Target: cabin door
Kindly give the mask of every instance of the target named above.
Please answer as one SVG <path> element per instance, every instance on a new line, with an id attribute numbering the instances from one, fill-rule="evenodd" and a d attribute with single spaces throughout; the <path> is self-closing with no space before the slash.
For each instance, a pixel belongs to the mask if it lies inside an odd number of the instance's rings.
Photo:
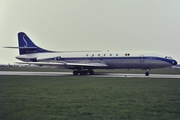
<path id="1" fill-rule="evenodd" d="M 140 58 L 140 63 L 144 63 L 144 55 L 141 55 Z"/>

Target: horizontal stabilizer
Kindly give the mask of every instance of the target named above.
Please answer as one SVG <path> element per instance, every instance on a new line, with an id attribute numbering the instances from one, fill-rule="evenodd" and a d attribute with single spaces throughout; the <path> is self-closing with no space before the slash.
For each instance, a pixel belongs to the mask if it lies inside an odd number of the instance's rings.
<path id="1" fill-rule="evenodd" d="M 37 47 L 5 47 L 3 48 L 7 48 L 18 49 L 37 49 Z"/>

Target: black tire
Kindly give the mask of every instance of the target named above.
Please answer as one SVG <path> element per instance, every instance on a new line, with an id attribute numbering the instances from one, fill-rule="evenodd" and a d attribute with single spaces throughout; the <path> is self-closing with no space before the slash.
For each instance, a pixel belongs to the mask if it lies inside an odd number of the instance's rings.
<path id="1" fill-rule="evenodd" d="M 80 75 L 85 75 L 85 73 L 82 69 L 80 72 L 79 70 Z"/>
<path id="2" fill-rule="evenodd" d="M 84 75 L 87 75 L 88 73 L 88 71 L 86 70 L 84 70 Z"/>
<path id="3" fill-rule="evenodd" d="M 78 71 L 74 70 L 73 73 L 73 75 L 78 75 Z"/>
<path id="4" fill-rule="evenodd" d="M 90 75 L 93 75 L 94 73 L 93 69 L 92 71 L 91 69 L 89 72 Z"/>
<path id="5" fill-rule="evenodd" d="M 149 72 L 148 71 L 144 74 L 147 76 L 149 76 Z"/>

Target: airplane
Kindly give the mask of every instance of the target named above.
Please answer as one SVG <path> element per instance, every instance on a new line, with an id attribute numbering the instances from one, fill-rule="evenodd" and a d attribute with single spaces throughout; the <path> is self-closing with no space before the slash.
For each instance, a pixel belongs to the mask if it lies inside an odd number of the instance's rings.
<path id="1" fill-rule="evenodd" d="M 21 64 L 30 64 L 37 65 L 41 67 L 43 66 L 56 68 L 71 69 L 73 70 L 73 75 L 93 75 L 94 73 L 94 69 L 139 69 L 146 70 L 145 75 L 149 77 L 149 72 L 151 69 L 164 68 L 172 66 L 177 65 L 177 61 L 174 59 L 168 56 L 151 52 L 133 52 L 135 51 L 130 52 L 114 51 L 115 52 L 105 51 L 52 51 L 44 49 L 35 45 L 29 37 L 23 32 L 19 32 L 18 35 L 18 40 L 19 46 L 17 47 L 4 47 L 7 48 L 12 48 L 19 49 L 19 55 L 15 57 L 17 59 L 24 62 L 18 62 Z"/>

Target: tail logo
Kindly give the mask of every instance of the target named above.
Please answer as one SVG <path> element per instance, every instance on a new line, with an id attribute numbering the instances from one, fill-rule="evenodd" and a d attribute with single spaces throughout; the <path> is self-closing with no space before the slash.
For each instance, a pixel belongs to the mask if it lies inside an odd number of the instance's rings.
<path id="1" fill-rule="evenodd" d="M 27 35 L 23 35 L 23 39 L 25 43 L 24 47 L 27 47 L 28 45 L 28 44 L 24 37 Z"/>

